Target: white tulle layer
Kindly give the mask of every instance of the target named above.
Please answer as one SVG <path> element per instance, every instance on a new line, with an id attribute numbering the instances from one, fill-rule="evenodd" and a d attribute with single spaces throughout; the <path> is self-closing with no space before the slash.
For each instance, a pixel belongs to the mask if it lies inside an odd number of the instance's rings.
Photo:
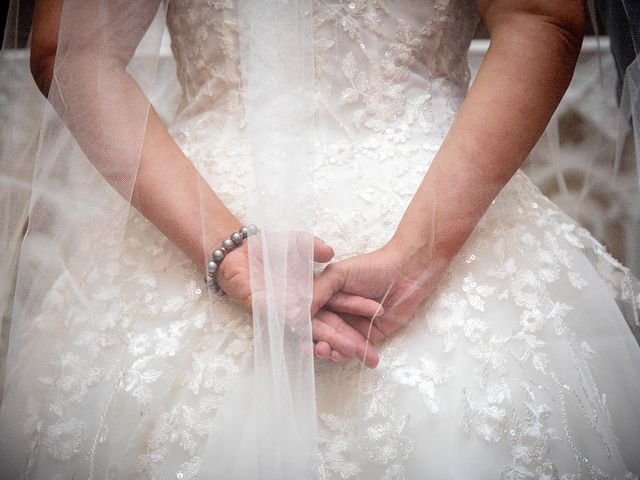
<path id="1" fill-rule="evenodd" d="M 637 322 L 638 291 L 636 281 L 586 232 L 561 213 L 519 172 L 500 194 L 450 268 L 448 274 L 408 326 L 381 347 L 380 367 L 366 371 L 356 362 L 341 365 L 319 360 L 316 365 L 317 412 L 319 477 L 331 478 L 632 478 L 640 472 L 637 449 L 640 439 L 640 349 L 627 322 Z M 212 299 L 202 290 L 198 270 L 144 218 L 132 211 L 123 242 L 99 224 L 89 231 L 32 322 L 19 324 L 12 334 L 21 351 L 11 351 L 1 418 L 3 463 L 10 478 L 72 478 L 211 478 L 200 466 L 209 441 L 210 430 L 230 435 L 251 427 L 248 413 L 237 408 L 237 392 L 249 392 L 254 381 L 251 358 L 252 334 L 251 317 L 224 297 Z M 382 245 L 391 234 L 437 145 L 403 143 L 401 138 L 374 136 L 344 150 L 339 142 L 323 143 L 316 170 L 315 233 L 334 247 L 339 257 L 351 256 Z M 192 129 L 175 133 L 183 148 L 241 219 L 252 178 L 238 142 L 203 142 Z M 127 206 L 114 196 L 114 219 Z M 243 462 L 243 452 L 236 452 L 235 462 Z"/>
<path id="2" fill-rule="evenodd" d="M 637 446 L 640 439 L 640 409 L 633 399 L 639 392 L 638 371 L 640 351 L 622 311 L 638 310 L 637 282 L 624 271 L 587 232 L 566 218 L 519 172 L 500 195 L 461 252 L 442 283 L 406 329 L 384 347 L 381 364 L 375 371 L 364 371 L 356 364 L 338 368 L 329 363 L 317 365 L 318 405 L 324 460 L 330 478 L 348 477 L 347 471 L 365 478 L 623 478 L 630 472 L 639 473 Z"/>

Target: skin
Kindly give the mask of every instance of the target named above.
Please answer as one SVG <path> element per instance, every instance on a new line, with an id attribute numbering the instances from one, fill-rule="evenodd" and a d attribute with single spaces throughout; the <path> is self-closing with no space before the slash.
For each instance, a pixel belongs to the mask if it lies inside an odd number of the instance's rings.
<path id="1" fill-rule="evenodd" d="M 330 265 L 316 281 L 313 309 L 318 308 L 336 290 L 380 300 L 386 311 L 374 319 L 371 327 L 360 319 L 344 316 L 346 322 L 375 344 L 382 341 L 406 324 L 421 303 L 426 299 L 495 197 L 524 161 L 542 133 L 570 82 L 583 38 L 584 6 L 579 0 L 484 0 L 476 2 L 491 36 L 491 43 L 474 82 L 434 160 L 406 211 L 394 236 L 383 248 Z M 342 360 L 348 357 L 328 343 L 320 342 L 315 346 L 317 355 Z"/>
<path id="2" fill-rule="evenodd" d="M 403 327 L 441 278 L 450 263 L 493 200 L 527 156 L 544 129 L 570 81 L 583 37 L 584 7 L 581 0 L 477 0 L 477 5 L 491 36 L 491 44 L 474 83 L 440 149 L 389 243 L 380 249 L 329 265 L 314 281 L 311 313 L 316 356 L 340 362 L 355 357 L 371 368 L 378 364 L 375 346 Z M 78 55 L 68 58 L 58 52 L 57 35 L 62 16 L 62 0 L 36 0 L 34 12 L 31 57 L 32 75 L 43 94 L 55 99 L 57 95 L 74 102 L 77 118 L 67 114 L 66 124 L 86 154 L 107 180 L 196 263 L 203 267 L 210 251 L 241 225 L 181 151 L 125 67 L 154 14 L 158 3 L 112 0 L 122 34 L 111 39 L 113 50 L 96 55 L 92 38 L 81 38 L 84 47 Z M 127 102 L 114 98 L 114 112 L 99 111 L 89 100 L 104 93 L 88 82 L 75 85 L 73 97 L 51 88 L 54 68 L 61 79 L 89 75 L 99 59 L 109 70 L 117 92 L 127 92 Z M 247 243 L 228 254 L 217 275 L 220 286 L 229 296 L 250 310 L 252 301 L 249 280 Z M 147 114 L 142 148 L 132 145 L 129 157 L 122 154 L 128 133 L 122 126 L 122 118 L 136 108 Z M 313 250 L 315 262 L 327 263 L 333 256 L 332 248 L 315 238 Z M 118 176 L 103 166 L 113 166 L 116 159 L 126 179 L 137 169 L 136 182 L 132 189 L 118 182 Z M 98 118 L 111 137 L 97 139 L 84 123 L 85 118 Z M 116 154 L 112 145 L 124 145 Z M 120 159 L 131 157 L 131 166 Z"/>

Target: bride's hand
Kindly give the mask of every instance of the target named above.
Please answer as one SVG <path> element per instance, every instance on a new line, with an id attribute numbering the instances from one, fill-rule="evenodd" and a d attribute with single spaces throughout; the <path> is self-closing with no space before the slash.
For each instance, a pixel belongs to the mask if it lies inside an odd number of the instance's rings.
<path id="1" fill-rule="evenodd" d="M 374 299 L 384 306 L 384 311 L 368 317 L 353 315 L 338 315 L 317 314 L 314 320 L 313 330 L 323 330 L 327 328 L 352 335 L 350 329 L 354 329 L 373 344 L 380 343 L 406 324 L 437 283 L 449 264 L 449 260 L 442 258 L 418 259 L 416 255 L 406 254 L 407 250 L 396 245 L 390 244 L 378 250 L 349 258 L 330 265 L 314 281 L 314 302 L 312 306 L 312 313 L 323 307 L 324 303 L 338 292 Z M 315 354 L 320 357 L 330 356 L 335 360 L 342 360 L 355 356 L 362 357 L 344 349 L 341 345 L 342 338 L 318 342 L 315 347 Z M 375 367 L 375 363 L 364 361 L 368 367 Z"/>
<path id="2" fill-rule="evenodd" d="M 370 299 L 337 291 L 323 300 L 322 305 L 332 312 L 317 313 L 318 308 L 312 312 L 324 320 L 324 328 L 314 328 L 314 341 L 318 342 L 329 341 L 342 351 L 350 355 L 362 358 L 366 353 L 369 363 L 378 362 L 374 349 L 367 342 L 364 337 L 353 328 L 345 323 L 335 312 L 357 318 L 367 318 L 382 310 L 379 303 Z M 216 275 L 216 279 L 220 287 L 227 295 L 251 312 L 252 306 L 252 294 L 250 280 L 248 242 L 244 242 L 241 246 L 229 252 L 221 263 Z M 314 238 L 313 253 L 314 261 L 320 263 L 327 263 L 333 258 L 334 253 L 331 247 L 318 238 Z M 329 328 L 333 321 L 334 326 L 339 321 L 341 326 L 337 329 Z"/>
<path id="3" fill-rule="evenodd" d="M 248 242 L 243 242 L 240 246 L 227 253 L 216 274 L 216 279 L 219 287 L 231 298 L 251 312 L 252 306 L 252 294 L 250 282 L 250 275 Z M 333 249 L 319 238 L 314 237 L 313 252 L 314 261 L 320 263 L 327 263 L 333 258 L 334 254 Z"/>

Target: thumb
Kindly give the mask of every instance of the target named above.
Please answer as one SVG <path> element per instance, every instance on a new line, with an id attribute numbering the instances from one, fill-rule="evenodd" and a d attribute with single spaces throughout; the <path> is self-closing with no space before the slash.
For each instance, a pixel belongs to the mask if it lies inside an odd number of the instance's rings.
<path id="1" fill-rule="evenodd" d="M 318 237 L 314 237 L 313 249 L 313 253 L 314 261 L 320 263 L 326 263 L 330 261 L 334 256 L 334 252 L 331 246 L 327 244 Z"/>
<path id="2" fill-rule="evenodd" d="M 313 317 L 318 311 L 328 300 L 332 298 L 334 294 L 342 289 L 345 283 L 345 275 L 341 268 L 336 264 L 330 264 L 314 279 L 313 286 L 313 296 L 311 304 L 311 316 Z"/>

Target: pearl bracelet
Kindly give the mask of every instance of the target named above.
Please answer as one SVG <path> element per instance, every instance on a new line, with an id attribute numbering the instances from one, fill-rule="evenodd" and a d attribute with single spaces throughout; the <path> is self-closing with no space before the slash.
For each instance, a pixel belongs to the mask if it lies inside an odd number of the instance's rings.
<path id="1" fill-rule="evenodd" d="M 257 233 L 258 229 L 256 225 L 250 224 L 243 227 L 237 232 L 232 233 L 227 239 L 223 240 L 220 248 L 214 250 L 211 255 L 212 259 L 206 264 L 206 274 L 204 278 L 206 284 L 209 289 L 214 291 L 219 294 L 224 294 L 223 290 L 218 286 L 216 279 L 216 273 L 220 265 L 228 253 L 229 252 L 242 244 L 246 238 Z"/>

